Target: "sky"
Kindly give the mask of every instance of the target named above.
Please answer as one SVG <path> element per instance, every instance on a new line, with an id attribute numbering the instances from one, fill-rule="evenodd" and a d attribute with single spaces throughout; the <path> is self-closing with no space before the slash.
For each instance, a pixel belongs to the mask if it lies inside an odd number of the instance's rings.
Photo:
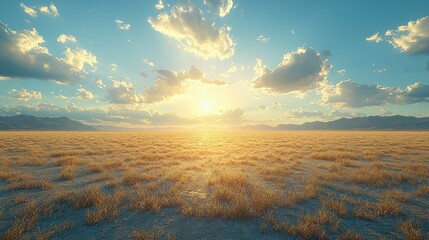
<path id="1" fill-rule="evenodd" d="M 398 115 L 429 117 L 429 1 L 315 1 L 198 0 L 110 1 L 21 1 L 3 0 L 0 5 L 0 116 L 27 114 L 42 117 L 68 117 L 86 124 L 128 127 L 155 127 L 162 126 L 185 127 L 225 127 L 262 124 L 272 125 L 379 115 Z"/>

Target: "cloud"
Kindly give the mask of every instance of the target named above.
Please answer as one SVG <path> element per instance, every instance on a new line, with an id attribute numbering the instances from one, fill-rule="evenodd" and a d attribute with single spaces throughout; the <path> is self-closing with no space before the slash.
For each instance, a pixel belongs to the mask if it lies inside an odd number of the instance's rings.
<path id="1" fill-rule="evenodd" d="M 344 76 L 346 74 L 346 70 L 342 69 L 340 70 L 338 70 L 337 73 L 339 76 Z"/>
<path id="2" fill-rule="evenodd" d="M 65 62 L 74 67 L 74 69 L 78 71 L 82 71 L 84 64 L 88 64 L 92 67 L 94 67 L 97 62 L 96 58 L 93 54 L 88 51 L 84 49 L 77 48 L 73 50 L 69 49 L 71 48 L 66 48 L 65 55 Z"/>
<path id="3" fill-rule="evenodd" d="M 131 24 L 127 24 L 122 21 L 123 20 L 117 19 L 116 18 L 115 22 L 117 25 L 119 29 L 124 30 L 129 30 L 131 28 Z"/>
<path id="4" fill-rule="evenodd" d="M 19 91 L 15 89 L 11 89 L 9 92 L 10 97 L 16 99 L 23 101 L 35 100 L 39 100 L 42 99 L 42 93 L 37 91 L 28 91 L 27 89 L 23 89 Z"/>
<path id="5" fill-rule="evenodd" d="M 87 90 L 82 87 L 81 87 L 77 89 L 77 97 L 78 99 L 91 100 L 95 97 L 94 96 L 91 92 Z"/>
<path id="6" fill-rule="evenodd" d="M 76 37 L 72 36 L 74 35 L 68 35 L 62 34 L 57 38 L 57 42 L 59 42 L 65 44 L 67 42 L 76 43 L 77 41 Z"/>
<path id="7" fill-rule="evenodd" d="M 159 0 L 157 4 L 155 6 L 156 9 L 159 10 L 163 9 L 164 8 L 163 1 L 161 0 Z"/>
<path id="8" fill-rule="evenodd" d="M 286 113 L 287 116 L 291 118 L 317 118 L 325 116 L 325 114 L 321 111 L 319 110 L 315 111 L 311 111 L 300 109 L 296 109 L 298 110 L 291 110 L 287 112 Z"/>
<path id="9" fill-rule="evenodd" d="M 386 31 L 385 35 L 388 40 L 387 42 L 391 44 L 395 48 L 399 48 L 402 52 L 413 55 L 429 55 L 429 17 L 428 16 L 421 18 L 414 21 L 409 21 L 407 25 L 398 26 L 395 30 L 390 30 Z"/>
<path id="10" fill-rule="evenodd" d="M 370 42 L 374 42 L 378 43 L 382 41 L 382 39 L 379 34 L 379 32 L 376 33 L 371 36 L 367 38 L 366 37 L 366 41 Z"/>
<path id="11" fill-rule="evenodd" d="M 212 11 L 221 17 L 223 17 L 227 15 L 233 7 L 233 0 L 204 0 L 203 2 L 210 7 L 211 11 Z"/>
<path id="12" fill-rule="evenodd" d="M 25 13 L 32 17 L 36 17 L 37 16 L 37 12 L 35 8 L 33 7 L 28 6 L 23 3 L 20 3 L 20 7 L 24 10 Z"/>
<path id="13" fill-rule="evenodd" d="M 188 71 L 173 72 L 173 71 L 162 69 L 157 70 L 158 78 L 155 82 L 154 86 L 145 89 L 144 94 L 146 103 L 154 103 L 162 101 L 167 100 L 173 96 L 184 93 L 187 87 L 187 81 L 198 81 L 203 84 L 220 85 L 225 85 L 226 83 L 221 80 L 211 80 L 204 77 L 204 72 L 193 65 Z"/>
<path id="14" fill-rule="evenodd" d="M 95 81 L 95 83 L 97 86 L 98 87 L 101 89 L 105 89 L 106 87 L 106 86 L 103 82 L 101 78 L 97 78 Z"/>
<path id="15" fill-rule="evenodd" d="M 224 26 L 218 29 L 213 22 L 207 21 L 203 16 L 201 10 L 192 6 L 186 8 L 182 7 L 176 7 L 171 10 L 171 14 L 169 16 L 166 12 L 160 14 L 155 18 L 148 18 L 149 23 L 153 29 L 177 41 L 178 47 L 186 51 L 204 59 L 214 58 L 225 59 L 230 58 L 234 53 L 235 44 L 229 34 L 231 28 L 227 26 Z"/>
<path id="16" fill-rule="evenodd" d="M 41 6 L 40 8 L 40 12 L 47 15 L 51 15 L 55 17 L 60 15 L 59 14 L 58 9 L 56 7 L 52 2 L 49 6 Z"/>
<path id="17" fill-rule="evenodd" d="M 311 48 L 298 48 L 297 51 L 287 53 L 283 56 L 283 60 L 276 69 L 272 70 L 269 69 L 263 64 L 261 59 L 257 59 L 257 63 L 254 68 L 255 72 L 255 76 L 252 81 L 254 88 L 262 88 L 268 92 L 281 94 L 282 93 L 297 92 L 304 93 L 317 87 L 320 82 L 324 81 L 327 77 L 332 66 L 328 62 L 322 55 Z"/>
<path id="18" fill-rule="evenodd" d="M 429 86 L 419 82 L 407 86 L 405 90 L 401 90 L 400 88 L 394 88 L 377 85 L 368 85 L 362 84 L 349 80 L 345 80 L 333 85 L 326 83 L 321 87 L 320 92 L 322 98 L 319 103 L 322 105 L 331 105 L 337 107 L 345 107 L 356 108 L 368 106 L 383 106 L 389 104 L 396 105 L 411 104 L 421 102 L 429 102 Z"/>
<path id="19" fill-rule="evenodd" d="M 83 79 L 85 76 L 82 71 L 85 63 L 93 67 L 97 62 L 96 57 L 86 50 L 77 48 L 73 50 L 66 48 L 65 55 L 65 59 L 58 58 L 50 54 L 47 48 L 41 45 L 46 41 L 40 36 L 35 28 L 18 32 L 9 29 L 6 24 L 0 22 L 0 76 L 11 78 L 29 78 L 47 80 L 55 80 L 61 82 L 70 82 Z"/>
<path id="20" fill-rule="evenodd" d="M 266 43 L 270 40 L 270 37 L 262 35 L 260 35 L 255 39 L 258 41 L 260 41 Z"/>
<path id="21" fill-rule="evenodd" d="M 110 66 L 111 66 L 111 71 L 116 72 L 117 70 L 117 66 L 118 68 L 117 64 L 112 63 Z"/>
<path id="22" fill-rule="evenodd" d="M 112 103 L 121 104 L 134 104 L 143 102 L 143 98 L 140 94 L 136 93 L 136 92 L 131 82 L 121 81 L 115 79 L 111 81 L 114 83 L 113 87 L 108 89 L 108 93 L 107 100 Z"/>
<path id="23" fill-rule="evenodd" d="M 56 98 L 64 100 L 68 100 L 68 97 L 64 95 L 61 93 L 55 94 L 55 92 L 51 92 L 52 95 Z"/>
<path id="24" fill-rule="evenodd" d="M 154 67 L 155 65 L 153 62 L 146 59 L 143 59 L 143 62 L 147 65 L 151 67 Z"/>

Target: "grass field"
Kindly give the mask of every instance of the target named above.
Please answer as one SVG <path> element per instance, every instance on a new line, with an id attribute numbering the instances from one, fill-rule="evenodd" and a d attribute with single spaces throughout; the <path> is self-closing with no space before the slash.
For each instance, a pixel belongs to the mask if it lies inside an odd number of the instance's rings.
<path id="1" fill-rule="evenodd" d="M 307 239 L 429 239 L 429 132 L 302 132 L 156 132 L 0 132 L 0 239 L 88 239 L 109 238 L 124 239 L 285 239 L 293 237 Z"/>

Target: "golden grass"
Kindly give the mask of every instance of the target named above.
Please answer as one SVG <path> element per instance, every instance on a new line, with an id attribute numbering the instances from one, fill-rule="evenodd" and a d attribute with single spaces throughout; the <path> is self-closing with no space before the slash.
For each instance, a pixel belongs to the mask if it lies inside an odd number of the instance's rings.
<path id="1" fill-rule="evenodd" d="M 421 196 L 425 196 L 429 195 L 429 187 L 427 186 L 421 186 L 416 192 L 417 195 L 423 197 Z"/>
<path id="2" fill-rule="evenodd" d="M 75 165 L 63 165 L 61 172 L 60 179 L 65 180 L 69 180 L 74 179 L 76 175 L 77 169 Z"/>
<path id="3" fill-rule="evenodd" d="M 30 202 L 25 206 L 24 210 L 19 216 L 15 217 L 12 225 L 10 229 L 7 230 L 6 234 L 5 239 L 9 240 L 16 239 L 21 239 L 23 234 L 33 229 L 37 222 L 39 213 L 35 202 Z"/>
<path id="4" fill-rule="evenodd" d="M 96 209 L 92 209 L 87 210 L 86 216 L 86 220 L 87 224 L 91 225 L 98 224 L 111 219 L 118 217 L 120 214 L 120 210 L 124 201 L 126 197 L 126 192 L 122 189 L 118 189 L 111 195 L 105 195 L 102 201 L 98 201 L 94 204 Z"/>
<path id="5" fill-rule="evenodd" d="M 402 235 L 403 239 L 410 240 L 421 240 L 425 239 L 425 233 L 424 235 L 419 225 L 419 223 L 414 220 L 410 219 L 407 220 L 399 223 L 400 234 Z"/>
<path id="6" fill-rule="evenodd" d="M 321 202 L 322 206 L 329 209 L 333 210 L 336 215 L 342 218 L 346 218 L 348 215 L 348 210 L 344 196 L 340 197 L 338 200 L 333 198 L 333 196 L 329 196 L 329 197 L 322 199 Z"/>
<path id="7" fill-rule="evenodd" d="M 84 222 L 91 228 L 116 218 L 123 219 L 132 210 L 131 214 L 149 211 L 155 214 L 164 214 L 164 208 L 170 208 L 183 216 L 194 218 L 253 219 L 259 223 L 256 230 L 268 234 L 273 230 L 297 238 L 308 238 L 363 239 L 359 233 L 345 230 L 338 225 L 342 221 L 354 221 L 358 218 L 369 220 L 378 219 L 372 223 L 377 224 L 389 216 L 420 216 L 421 212 L 415 201 L 425 201 L 428 194 L 429 167 L 428 162 L 429 148 L 425 140 L 429 133 L 421 132 L 305 132 L 201 133 L 80 133 L 70 132 L 58 134 L 42 132 L 6 132 L 0 138 L 0 182 L 7 184 L 6 191 L 11 193 L 2 204 L 2 209 L 23 208 L 14 204 L 28 204 L 33 198 L 38 200 L 37 220 L 44 223 L 60 212 L 73 215 L 79 208 L 87 214 L 76 223 Z M 17 218 L 22 216 L 8 210 L 7 216 L 12 224 L 8 236 L 44 239 L 55 236 L 56 225 L 42 231 L 38 230 L 37 221 L 31 230 L 26 230 Z M 278 219 L 273 215 L 285 212 L 294 214 L 305 205 L 316 206 L 320 203 L 322 208 L 313 213 L 315 209 L 307 209 L 314 214 L 294 215 L 290 222 Z M 398 223 L 397 230 L 402 236 L 419 230 L 418 225 Z M 152 230 L 135 232 L 135 238 L 167 237 Z M 372 227 L 361 229 L 375 231 Z M 37 189 L 48 190 L 39 193 Z M 260 224 L 259 219 L 267 219 Z"/>

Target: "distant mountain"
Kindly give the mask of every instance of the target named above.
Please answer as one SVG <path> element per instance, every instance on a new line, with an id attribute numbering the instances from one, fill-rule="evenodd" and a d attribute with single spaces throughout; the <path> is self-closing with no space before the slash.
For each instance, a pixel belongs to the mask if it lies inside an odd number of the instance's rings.
<path id="1" fill-rule="evenodd" d="M 0 116 L 0 130 L 79 130 L 92 131 L 97 129 L 91 126 L 85 125 L 77 121 L 72 120 L 66 117 L 59 117 L 55 118 L 47 117 L 41 118 L 33 116 L 27 115 L 17 115 L 15 116 L 8 116 L 4 117 Z"/>
<path id="2" fill-rule="evenodd" d="M 429 130 L 429 117 L 423 118 L 409 117 L 397 115 L 395 116 L 389 116 L 385 117 L 377 116 L 364 117 L 350 118 L 352 119 L 342 118 L 337 120 L 325 122 L 318 121 L 301 124 L 283 124 L 273 127 L 265 125 L 246 126 L 238 129 L 243 130 L 253 130 L 258 131 L 269 130 L 273 131 L 292 130 Z"/>

